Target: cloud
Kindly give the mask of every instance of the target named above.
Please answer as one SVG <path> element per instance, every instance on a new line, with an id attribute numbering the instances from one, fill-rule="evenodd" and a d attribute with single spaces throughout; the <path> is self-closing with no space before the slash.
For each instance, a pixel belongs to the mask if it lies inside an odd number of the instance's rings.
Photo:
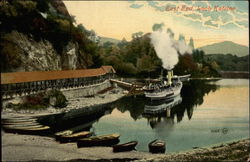
<path id="1" fill-rule="evenodd" d="M 187 20 L 200 23 L 202 26 L 215 29 L 220 29 L 220 27 L 225 26 L 229 24 L 234 24 L 236 28 L 237 27 L 243 29 L 248 29 L 248 2 L 246 1 L 211 1 L 148 1 L 144 3 L 146 7 L 147 4 L 150 8 L 151 7 L 157 11 L 164 12 L 167 14 L 180 17 Z M 215 6 L 222 7 L 234 7 L 235 9 L 236 10 L 215 11 Z M 192 7 L 195 8 L 191 11 L 185 11 L 181 9 L 185 6 L 190 7 L 194 6 Z M 210 8 L 210 10 L 200 10 L 196 9 L 199 7 Z M 178 8 L 177 10 L 167 11 L 167 8 Z"/>
<path id="2" fill-rule="evenodd" d="M 237 24 L 241 26 L 245 26 L 243 27 L 248 28 L 249 24 L 247 21 L 236 21 Z"/>
<path id="3" fill-rule="evenodd" d="M 209 20 L 205 22 L 204 21 L 204 25 L 211 27 L 211 26 L 217 28 L 220 26 L 216 23 L 210 20 Z"/>
<path id="4" fill-rule="evenodd" d="M 193 19 L 196 19 L 201 20 L 202 19 L 201 15 L 193 13 L 191 14 L 184 14 L 185 17 L 189 17 Z"/>
<path id="5" fill-rule="evenodd" d="M 139 5 L 141 4 L 136 4 L 134 3 L 130 5 L 130 8 L 138 9 L 144 6 L 143 4 Z"/>

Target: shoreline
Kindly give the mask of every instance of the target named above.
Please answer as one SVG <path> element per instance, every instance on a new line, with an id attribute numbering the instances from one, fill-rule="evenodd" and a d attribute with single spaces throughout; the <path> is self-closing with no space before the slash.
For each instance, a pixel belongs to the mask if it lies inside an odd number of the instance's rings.
<path id="1" fill-rule="evenodd" d="M 34 110 L 35 109 L 25 110 L 20 110 L 16 111 L 11 108 L 7 108 L 4 106 L 8 103 L 15 103 L 20 102 L 21 98 L 20 97 L 8 100 L 3 101 L 3 107 L 1 116 L 11 117 L 14 116 L 37 116 L 50 115 L 64 113 L 69 111 L 72 110 L 82 109 L 91 106 L 97 105 L 110 103 L 115 101 L 127 95 L 127 93 L 121 88 L 113 88 L 115 89 L 106 92 L 102 94 L 97 94 L 91 97 L 78 97 L 66 99 L 68 100 L 68 104 L 66 107 L 62 108 L 55 108 L 51 106 L 50 106 L 44 109 Z"/>
<path id="2" fill-rule="evenodd" d="M 112 153 L 112 147 L 97 147 L 77 148 L 76 143 L 59 144 L 54 138 L 45 136 L 26 135 L 6 133 L 2 130 L 1 132 L 2 142 L 2 161 L 78 161 L 137 161 L 141 162 L 152 161 L 224 161 L 250 161 L 250 154 L 249 156 L 250 148 L 250 138 L 244 139 L 225 142 L 227 143 L 214 144 L 206 147 L 196 148 L 185 151 L 175 152 L 163 154 L 152 154 L 148 152 L 133 151 L 129 152 L 117 153 Z M 13 111 L 9 113 L 6 109 L 2 108 L 2 116 L 7 115 L 11 116 L 18 115 L 33 116 L 44 115 L 45 112 L 51 114 L 51 111 L 55 111 L 55 113 L 59 113 L 72 110 L 73 109 L 80 109 L 89 106 L 111 102 L 112 102 L 128 94 L 124 90 L 115 88 L 114 92 L 106 92 L 103 94 L 98 94 L 94 97 L 76 98 L 69 100 L 72 104 L 63 109 L 45 110 L 41 113 L 40 111 L 33 113 L 29 113 L 26 111 L 17 112 Z M 75 108 L 73 105 L 82 105 Z"/>
<path id="3" fill-rule="evenodd" d="M 250 149 L 250 139 L 244 139 L 223 143 L 225 144 L 218 144 L 211 146 L 193 149 L 181 152 L 177 152 L 161 154 L 152 154 L 148 152 L 132 151 L 128 152 L 114 153 L 112 151 L 112 147 L 95 147 L 77 148 L 76 143 L 69 143 L 61 144 L 51 137 L 31 135 L 26 135 L 6 133 L 2 131 L 1 133 L 2 137 L 2 161 L 69 161 L 110 161 L 114 160 L 125 161 L 138 161 L 140 162 L 155 161 L 220 161 L 226 160 L 227 161 L 250 161 L 250 157 L 249 153 Z"/>

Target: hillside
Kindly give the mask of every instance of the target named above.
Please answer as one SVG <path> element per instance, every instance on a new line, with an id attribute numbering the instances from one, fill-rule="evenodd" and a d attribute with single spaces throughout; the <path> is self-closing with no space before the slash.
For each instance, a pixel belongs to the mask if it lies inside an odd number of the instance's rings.
<path id="1" fill-rule="evenodd" d="M 102 44 L 106 42 L 110 42 L 116 44 L 117 44 L 121 41 L 113 38 L 104 37 L 100 37 L 100 44 Z"/>
<path id="2" fill-rule="evenodd" d="M 98 61 L 98 56 L 96 56 L 97 46 L 90 37 L 87 29 L 81 28 L 80 23 L 77 27 L 73 25 L 75 21 L 73 16 L 70 15 L 62 0 L 55 1 L 45 0 L 28 0 L 24 1 L 16 0 L 6 0 L 0 3 L 0 15 L 1 19 L 0 32 L 0 46 L 1 68 L 1 72 L 32 71 L 66 70 L 87 68 L 95 66 L 99 66 Z"/>
<path id="3" fill-rule="evenodd" d="M 235 55 L 239 57 L 248 55 L 249 53 L 248 47 L 246 46 L 240 45 L 230 41 L 223 41 L 225 42 L 216 43 L 209 45 L 198 48 L 199 49 L 204 51 L 206 55 L 207 54 L 230 54 Z"/>
<path id="4" fill-rule="evenodd" d="M 221 54 L 209 54 L 204 56 L 204 60 L 207 61 L 213 62 L 214 61 L 218 64 L 219 68 L 218 70 L 227 71 L 249 71 L 249 55 L 241 57 L 238 57 L 234 55 L 228 54 L 227 55 Z"/>

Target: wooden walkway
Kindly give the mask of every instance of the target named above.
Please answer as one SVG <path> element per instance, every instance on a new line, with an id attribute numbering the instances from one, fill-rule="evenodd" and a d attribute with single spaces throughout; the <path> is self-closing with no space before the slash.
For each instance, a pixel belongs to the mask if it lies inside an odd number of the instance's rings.
<path id="1" fill-rule="evenodd" d="M 141 95 L 143 92 L 142 87 L 145 85 L 139 84 L 134 84 L 130 83 L 115 79 L 110 79 L 111 83 L 115 84 L 120 87 L 124 89 L 128 90 L 129 94 L 128 92 L 128 95 Z"/>

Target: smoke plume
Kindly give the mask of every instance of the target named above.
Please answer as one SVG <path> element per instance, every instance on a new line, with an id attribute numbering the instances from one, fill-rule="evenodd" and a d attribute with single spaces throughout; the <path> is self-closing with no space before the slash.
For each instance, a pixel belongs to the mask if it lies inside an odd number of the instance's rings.
<path id="1" fill-rule="evenodd" d="M 188 53 L 192 53 L 192 48 L 186 44 L 184 40 L 175 41 L 171 35 L 163 30 L 160 31 L 155 31 L 150 34 L 151 42 L 153 45 L 157 55 L 162 61 L 163 65 L 163 68 L 169 70 L 173 69 L 174 67 L 178 62 L 178 55 L 181 54 Z"/>

